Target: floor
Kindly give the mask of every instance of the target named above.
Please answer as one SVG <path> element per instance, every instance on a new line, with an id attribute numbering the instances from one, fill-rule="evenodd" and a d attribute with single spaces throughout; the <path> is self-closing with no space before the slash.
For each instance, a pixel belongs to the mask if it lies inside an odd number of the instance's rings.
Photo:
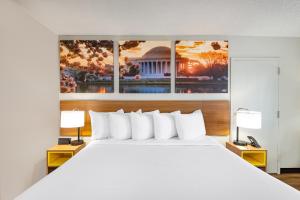
<path id="1" fill-rule="evenodd" d="M 297 189 L 300 191 L 300 173 L 286 173 L 282 174 L 273 174 L 271 175 L 278 179 Z"/>

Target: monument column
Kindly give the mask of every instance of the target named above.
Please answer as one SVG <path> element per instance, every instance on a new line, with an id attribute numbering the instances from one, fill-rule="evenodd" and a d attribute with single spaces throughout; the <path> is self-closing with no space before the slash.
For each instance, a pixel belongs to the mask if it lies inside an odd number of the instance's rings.
<path id="1" fill-rule="evenodd" d="M 162 67 L 162 61 L 160 61 L 159 69 L 158 73 L 161 74 L 163 73 L 161 71 Z"/>
<path id="2" fill-rule="evenodd" d="M 154 72 L 156 71 L 154 71 L 156 66 L 156 62 L 154 61 L 153 60 L 152 67 L 152 74 L 156 73 Z"/>
<path id="3" fill-rule="evenodd" d="M 139 62 L 141 72 L 143 73 L 144 71 L 144 66 L 142 61 L 140 64 Z"/>

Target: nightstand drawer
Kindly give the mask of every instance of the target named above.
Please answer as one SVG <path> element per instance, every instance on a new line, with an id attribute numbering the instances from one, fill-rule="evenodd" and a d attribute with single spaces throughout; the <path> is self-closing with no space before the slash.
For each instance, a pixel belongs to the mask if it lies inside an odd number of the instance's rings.
<path id="1" fill-rule="evenodd" d="M 60 166 L 68 160 L 74 155 L 73 152 L 48 152 L 48 167 L 56 167 Z"/>
<path id="2" fill-rule="evenodd" d="M 56 145 L 52 147 L 47 150 L 47 163 L 48 173 L 52 172 L 54 170 L 65 163 L 67 161 L 71 158 L 82 149 L 85 147 L 85 144 L 81 144 L 83 145 L 74 146 L 70 145 Z"/>
<path id="3" fill-rule="evenodd" d="M 226 142 L 226 148 L 228 149 L 239 156 L 246 161 L 255 166 L 263 170 L 265 170 L 267 166 L 267 150 L 263 148 L 257 148 L 249 145 L 245 146 L 240 146 L 236 145 L 231 142 Z"/>
<path id="4" fill-rule="evenodd" d="M 266 151 L 243 151 L 241 157 L 245 160 L 252 164 L 253 165 L 257 167 L 266 167 Z"/>

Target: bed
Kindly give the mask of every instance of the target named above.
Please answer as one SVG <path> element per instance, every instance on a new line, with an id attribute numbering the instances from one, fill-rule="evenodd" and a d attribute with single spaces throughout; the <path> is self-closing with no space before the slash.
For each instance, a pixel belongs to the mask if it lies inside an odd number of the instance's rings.
<path id="1" fill-rule="evenodd" d="M 122 141 L 110 139 L 92 141 L 81 151 L 63 165 L 42 179 L 15 199 L 20 200 L 58 200 L 62 199 L 115 200 L 170 200 L 184 199 L 193 200 L 203 199 L 207 200 L 226 199 L 235 200 L 240 199 L 251 200 L 256 199 L 289 200 L 300 199 L 300 193 L 296 190 L 248 163 L 228 150 L 215 140 L 214 136 L 223 137 L 228 137 L 230 126 L 229 101 L 142 101 L 61 101 L 61 110 L 69 110 L 73 109 L 103 111 L 115 111 L 122 108 L 127 112 L 140 108 L 144 111 L 158 109 L 163 112 L 171 112 L 178 109 L 184 113 L 188 113 L 198 109 L 202 110 L 206 127 L 206 135 L 197 140 L 189 141 L 180 140 L 176 138 L 165 140 L 148 139 L 143 141 L 123 140 Z M 86 115 L 86 123 L 82 133 L 86 136 L 90 136 L 90 118 Z M 73 136 L 71 131 L 62 129 L 61 136 Z"/>
<path id="2" fill-rule="evenodd" d="M 299 192 L 246 162 L 225 148 L 210 137 L 206 136 L 200 140 L 189 142 L 174 139 L 166 141 L 149 140 L 145 141 L 116 141 L 110 140 L 94 141 L 70 160 L 27 190 L 15 199 L 20 200 L 31 200 L 40 199 L 47 200 L 72 199 L 76 200 L 83 199 L 97 200 L 101 199 L 110 200 L 148 200 L 184 199 L 195 200 L 204 199 L 208 200 L 225 199 L 235 200 L 240 199 L 266 199 L 279 200 L 286 199 L 293 200 L 300 199 Z"/>

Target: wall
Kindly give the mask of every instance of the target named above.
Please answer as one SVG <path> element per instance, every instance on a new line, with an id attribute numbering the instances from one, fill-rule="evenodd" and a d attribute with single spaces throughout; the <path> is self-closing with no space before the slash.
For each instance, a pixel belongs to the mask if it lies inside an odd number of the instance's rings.
<path id="1" fill-rule="evenodd" d="M 59 118 L 59 100 L 58 96 L 59 86 L 58 77 L 59 73 L 58 66 L 58 57 L 57 36 L 45 28 L 30 17 L 16 4 L 12 1 L 8 0 L 0 0 L 0 89 L 1 93 L 0 104 L 1 142 L 0 149 L 1 159 L 0 182 L 1 180 L 0 197 L 1 200 L 9 200 L 13 198 L 28 187 L 37 181 L 46 174 L 46 149 L 51 145 L 55 144 L 58 136 Z"/>
<path id="2" fill-rule="evenodd" d="M 262 112 L 262 127 L 259 129 L 250 129 L 240 128 L 240 140 L 248 140 L 247 136 L 249 135 L 254 137 L 259 143 L 261 145 L 268 150 L 267 155 L 267 172 L 271 173 L 275 173 L 279 172 L 278 165 L 278 152 L 279 130 L 279 119 L 277 115 L 277 112 L 279 108 L 278 100 L 279 92 L 279 76 L 278 72 L 279 60 L 276 58 L 232 58 L 231 63 L 231 112 L 233 120 L 231 121 L 232 133 L 236 133 L 236 110 L 239 108 L 247 108 L 251 110 L 256 110 Z M 255 84 L 248 84 L 250 83 L 257 83 Z"/>
<path id="3" fill-rule="evenodd" d="M 61 39 L 111 39 L 116 41 L 121 40 L 133 39 L 152 40 L 176 40 L 180 39 L 193 40 L 201 39 L 214 40 L 222 40 L 226 39 L 229 40 L 229 51 L 230 57 L 278 57 L 280 61 L 281 73 L 279 83 L 279 103 L 281 115 L 279 122 L 280 124 L 280 132 L 278 148 L 279 150 L 278 154 L 279 167 L 286 168 L 293 168 L 300 167 L 300 158 L 299 154 L 300 150 L 300 126 L 297 125 L 300 120 L 300 80 L 298 76 L 300 73 L 300 38 L 261 37 L 249 37 L 227 36 L 60 36 Z M 131 100 L 134 99 L 157 99 L 161 100 L 168 99 L 179 99 L 183 100 L 188 99 L 230 99 L 230 94 L 149 94 L 145 95 L 133 94 L 118 94 L 118 68 L 116 64 L 115 69 L 115 93 L 113 94 L 102 95 L 94 94 L 61 94 L 59 98 L 64 100 L 71 99 L 125 99 Z M 171 68 L 174 72 L 174 63 L 171 62 Z M 171 82 L 174 81 L 174 73 L 171 78 Z M 117 51 L 117 46 L 115 46 L 115 51 Z M 115 64 L 118 61 L 116 57 Z"/>
<path id="4" fill-rule="evenodd" d="M 279 65 L 281 69 L 281 73 L 279 77 L 279 107 L 280 111 L 279 128 L 280 135 L 279 136 L 279 156 L 278 154 L 279 167 L 284 168 L 300 168 L 300 158 L 299 154 L 300 150 L 300 128 L 299 124 L 300 118 L 300 81 L 299 77 L 300 71 L 300 38 L 258 38 L 254 37 L 252 38 L 238 38 L 230 40 L 232 49 L 231 53 L 233 57 L 279 57 L 280 61 Z"/>

